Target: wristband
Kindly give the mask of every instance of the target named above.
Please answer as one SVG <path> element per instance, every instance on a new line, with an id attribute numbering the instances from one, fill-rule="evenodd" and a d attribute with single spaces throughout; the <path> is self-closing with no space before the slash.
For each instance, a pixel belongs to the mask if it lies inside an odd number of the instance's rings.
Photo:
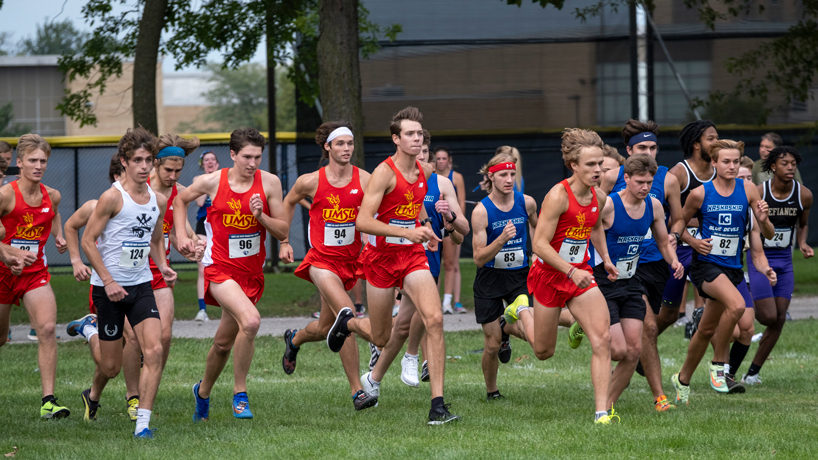
<path id="1" fill-rule="evenodd" d="M 677 247 L 679 244 L 680 246 L 681 241 L 681 237 L 679 233 L 675 232 L 673 232 L 672 235 L 674 235 Z"/>
<path id="2" fill-rule="evenodd" d="M 283 244 L 290 244 L 289 241 L 281 241 L 278 243 Z"/>
<path id="3" fill-rule="evenodd" d="M 423 226 L 427 223 L 431 222 L 431 218 L 427 217 L 426 219 L 420 221 L 420 226 Z"/>
<path id="4" fill-rule="evenodd" d="M 571 279 L 573 275 L 576 271 L 576 267 L 572 267 L 569 271 L 567 275 L 568 279 Z"/>

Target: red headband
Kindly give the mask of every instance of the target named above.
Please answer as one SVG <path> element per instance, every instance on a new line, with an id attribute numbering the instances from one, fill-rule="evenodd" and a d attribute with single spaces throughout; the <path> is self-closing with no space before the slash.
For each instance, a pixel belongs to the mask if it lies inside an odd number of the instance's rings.
<path id="1" fill-rule="evenodd" d="M 516 170 L 516 164 L 512 162 L 505 162 L 490 167 L 488 170 L 489 173 L 495 173 L 499 171 L 506 170 Z"/>

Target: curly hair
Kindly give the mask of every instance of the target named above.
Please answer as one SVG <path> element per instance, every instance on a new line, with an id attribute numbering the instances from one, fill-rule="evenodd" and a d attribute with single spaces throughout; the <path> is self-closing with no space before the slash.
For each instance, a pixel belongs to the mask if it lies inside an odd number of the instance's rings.
<path id="1" fill-rule="evenodd" d="M 604 157 L 611 158 L 618 162 L 620 166 L 624 165 L 626 160 L 618 151 L 616 148 L 607 144 L 604 144 L 602 149 Z"/>
<path id="2" fill-rule="evenodd" d="M 332 132 L 338 128 L 345 127 L 354 133 L 353 125 L 346 121 L 330 121 L 322 124 L 316 129 L 315 140 L 321 149 L 322 155 L 322 160 L 329 159 L 329 152 L 325 147 L 327 140 Z"/>
<path id="3" fill-rule="evenodd" d="M 709 120 L 700 120 L 687 124 L 682 130 L 679 135 L 679 145 L 683 153 L 683 158 L 690 158 L 693 154 L 695 144 L 701 142 L 701 138 L 706 130 L 711 127 L 716 128 L 715 124 Z"/>
<path id="4" fill-rule="evenodd" d="M 140 126 L 136 128 L 129 128 L 124 136 L 120 140 L 117 147 L 117 153 L 121 159 L 128 161 L 132 158 L 135 152 L 140 149 L 146 149 L 151 155 L 151 160 L 155 159 L 159 149 L 159 141 L 155 136 L 145 129 Z"/>
<path id="5" fill-rule="evenodd" d="M 570 169 L 572 163 L 578 163 L 581 149 L 591 147 L 596 147 L 602 150 L 604 145 L 599 135 L 594 131 L 577 128 L 567 128 L 563 131 L 562 138 L 562 143 L 561 150 L 565 166 Z"/>
<path id="6" fill-rule="evenodd" d="M 793 147 L 787 146 L 783 146 L 781 147 L 777 147 L 771 150 L 762 165 L 762 170 L 766 172 L 770 172 L 777 159 L 782 157 L 788 154 L 792 155 L 796 162 L 796 165 L 800 165 L 803 159 L 803 158 L 799 151 Z"/>
<path id="7" fill-rule="evenodd" d="M 117 175 L 121 176 L 124 172 L 124 168 L 121 163 L 119 154 L 115 153 L 111 158 L 109 166 L 109 181 L 112 183 L 116 182 L 116 177 Z"/>
<path id="8" fill-rule="evenodd" d="M 235 130 L 231 134 L 229 144 L 229 148 L 232 152 L 237 153 L 247 146 L 251 145 L 259 147 L 263 150 L 266 144 L 266 140 L 256 128 L 240 128 Z"/>

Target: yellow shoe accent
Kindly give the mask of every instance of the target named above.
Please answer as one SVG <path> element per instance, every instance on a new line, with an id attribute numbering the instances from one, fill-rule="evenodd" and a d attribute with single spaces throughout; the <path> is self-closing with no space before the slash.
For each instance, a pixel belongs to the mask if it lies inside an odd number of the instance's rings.
<path id="1" fill-rule="evenodd" d="M 139 400 L 138 397 L 132 397 L 127 400 L 127 412 L 129 416 L 130 420 L 135 422 L 137 419 L 137 412 L 139 404 Z"/>

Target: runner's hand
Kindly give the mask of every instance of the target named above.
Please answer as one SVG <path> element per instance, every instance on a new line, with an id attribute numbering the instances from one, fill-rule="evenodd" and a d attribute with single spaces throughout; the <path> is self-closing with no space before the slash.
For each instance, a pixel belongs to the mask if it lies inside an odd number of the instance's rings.
<path id="1" fill-rule="evenodd" d="M 13 275 L 17 276 L 21 275 L 22 271 L 24 267 L 24 262 L 22 258 L 13 256 L 8 256 L 5 263 L 10 270 Z"/>
<path id="2" fill-rule="evenodd" d="M 769 212 L 769 208 L 767 203 L 763 200 L 759 200 L 757 203 L 757 207 L 759 214 L 757 218 L 759 222 L 765 222 L 768 218 Z"/>
<path id="3" fill-rule="evenodd" d="M 673 272 L 673 277 L 677 279 L 682 279 L 684 275 L 684 266 L 677 260 L 671 264 L 671 267 L 674 273 Z"/>
<path id="4" fill-rule="evenodd" d="M 279 259 L 286 263 L 290 263 L 293 262 L 294 258 L 292 247 L 288 242 L 284 244 L 280 244 Z"/>
<path id="5" fill-rule="evenodd" d="M 583 289 L 587 288 L 593 280 L 593 275 L 585 270 L 577 269 L 574 273 L 571 279 L 575 284 L 578 288 Z"/>
<path id="6" fill-rule="evenodd" d="M 114 302 L 118 302 L 124 299 L 128 294 L 126 290 L 116 282 L 114 281 L 109 284 L 105 285 L 104 287 L 106 294 L 110 301 Z"/>
<path id="7" fill-rule="evenodd" d="M 449 207 L 448 201 L 442 199 L 442 195 L 435 205 L 435 211 L 444 215 L 445 220 L 451 220 L 451 213 Z"/>
<path id="8" fill-rule="evenodd" d="M 614 282 L 618 279 L 619 271 L 616 266 L 609 262 L 604 262 L 604 268 L 608 274 L 607 278 L 612 282 Z M 576 277 L 576 274 L 580 271 L 577 270 L 572 278 L 572 279 Z"/>
<path id="9" fill-rule="evenodd" d="M 76 264 L 72 264 L 73 273 L 76 280 L 81 282 L 89 280 L 91 275 L 91 269 L 81 262 L 77 262 Z"/>
<path id="10" fill-rule="evenodd" d="M 67 249 L 67 244 L 65 239 L 61 237 L 55 237 L 55 244 L 57 248 L 59 254 L 62 254 L 66 252 L 68 248 Z"/>
<path id="11" fill-rule="evenodd" d="M 509 221 L 504 228 L 502 233 L 499 238 L 504 241 L 504 243 L 509 241 L 514 238 L 515 238 L 516 234 L 516 228 L 513 223 Z"/>
<path id="12" fill-rule="evenodd" d="M 767 277 L 769 281 L 771 286 L 775 286 L 777 283 L 777 275 L 773 268 L 771 267 L 767 267 L 767 268 L 764 272 L 765 276 Z"/>
<path id="13" fill-rule="evenodd" d="M 805 259 L 806 259 L 810 258 L 814 256 L 814 250 L 810 246 L 806 244 L 801 244 L 803 245 L 799 245 L 799 249 L 800 249 Z"/>
<path id="14" fill-rule="evenodd" d="M 425 243 L 425 249 L 431 252 L 437 252 L 439 249 L 439 243 L 436 241 L 431 240 Z"/>
<path id="15" fill-rule="evenodd" d="M 260 196 L 261 195 L 257 193 L 252 195 L 249 203 L 251 211 L 256 219 L 259 220 L 263 211 L 263 202 Z"/>
<path id="16" fill-rule="evenodd" d="M 186 236 L 181 238 L 177 238 L 176 245 L 177 243 L 177 249 L 180 254 L 186 258 L 190 259 L 190 256 L 196 252 L 196 242 L 195 242 Z"/>
<path id="17" fill-rule="evenodd" d="M 11 247 L 7 247 L 6 252 L 8 257 L 14 257 L 18 258 L 22 260 L 24 266 L 27 267 L 31 265 L 37 261 L 37 254 L 26 250 L 22 250 L 17 248 Z"/>
<path id="18" fill-rule="evenodd" d="M 406 238 L 413 242 L 411 243 L 419 244 L 428 241 L 431 243 L 432 241 L 437 242 L 442 241 L 434 233 L 431 229 L 425 226 L 421 226 L 409 230 L 409 234 Z"/>
<path id="19" fill-rule="evenodd" d="M 675 252 L 677 248 L 676 239 L 674 234 L 670 233 L 671 234 L 668 234 L 669 241 L 669 245 L 672 252 Z"/>
<path id="20" fill-rule="evenodd" d="M 175 283 L 177 279 L 177 275 L 176 272 L 166 265 L 161 271 L 164 279 L 167 285 L 172 287 Z"/>
<path id="21" fill-rule="evenodd" d="M 697 240 L 691 245 L 700 255 L 708 255 L 712 250 L 712 244 L 709 243 L 712 241 L 712 238 L 708 238 L 706 239 Z"/>

